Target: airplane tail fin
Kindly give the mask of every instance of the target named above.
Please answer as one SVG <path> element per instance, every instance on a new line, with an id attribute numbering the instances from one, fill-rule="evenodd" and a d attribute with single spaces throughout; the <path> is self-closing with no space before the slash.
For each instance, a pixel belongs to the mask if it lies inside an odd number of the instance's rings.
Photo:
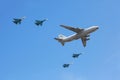
<path id="1" fill-rule="evenodd" d="M 63 39 L 57 38 L 53 38 L 58 41 L 62 44 L 63 47 L 65 43 L 61 40 Z"/>
<path id="2" fill-rule="evenodd" d="M 63 39 L 67 37 L 62 34 L 59 34 L 58 37 L 59 39 Z"/>

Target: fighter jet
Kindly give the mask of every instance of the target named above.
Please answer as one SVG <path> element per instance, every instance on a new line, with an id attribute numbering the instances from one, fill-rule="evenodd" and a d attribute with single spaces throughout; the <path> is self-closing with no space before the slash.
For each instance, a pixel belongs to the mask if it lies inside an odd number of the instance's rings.
<path id="1" fill-rule="evenodd" d="M 46 19 L 42 20 L 35 20 L 35 23 L 38 27 L 40 25 L 41 26 L 44 24 L 42 23 L 48 20 L 49 19 Z"/>
<path id="2" fill-rule="evenodd" d="M 21 24 L 21 21 L 26 18 L 24 17 L 20 18 L 13 18 L 13 23 L 17 24 Z"/>
<path id="3" fill-rule="evenodd" d="M 67 64 L 63 64 L 64 69 L 65 68 L 69 68 L 68 67 L 73 64 L 73 62 Z"/>
<path id="4" fill-rule="evenodd" d="M 81 53 L 77 54 L 73 54 L 72 57 L 74 58 L 78 58 L 80 54 L 81 55 L 83 54 Z"/>
<path id="5" fill-rule="evenodd" d="M 69 64 L 63 64 L 64 69 L 65 68 L 67 68 L 71 65 Z"/>
<path id="6" fill-rule="evenodd" d="M 55 38 L 53 38 L 62 44 L 64 47 L 65 42 L 68 42 L 79 39 L 81 38 L 84 48 L 86 45 L 86 41 L 90 40 L 89 36 L 91 35 L 89 34 L 97 30 L 98 29 L 100 28 L 97 26 L 92 26 L 88 28 L 85 29 L 81 28 L 75 28 L 70 26 L 60 25 L 62 27 L 72 31 L 76 33 L 74 34 L 69 36 L 65 36 L 61 34 L 57 36 L 59 37 Z"/>

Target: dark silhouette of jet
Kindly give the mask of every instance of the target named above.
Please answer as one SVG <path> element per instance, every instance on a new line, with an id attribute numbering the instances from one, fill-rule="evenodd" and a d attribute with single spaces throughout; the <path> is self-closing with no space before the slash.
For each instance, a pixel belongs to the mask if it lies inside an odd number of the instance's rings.
<path id="1" fill-rule="evenodd" d="M 41 26 L 44 24 L 42 23 L 48 20 L 49 19 L 46 19 L 42 20 L 35 20 L 35 23 L 38 27 L 40 25 Z"/>
<path id="2" fill-rule="evenodd" d="M 13 23 L 17 24 L 21 24 L 21 21 L 26 17 L 21 17 L 23 18 L 13 18 Z"/>
<path id="3" fill-rule="evenodd" d="M 70 64 L 63 64 L 64 69 L 65 68 L 68 68 Z"/>
<path id="4" fill-rule="evenodd" d="M 80 54 L 81 55 L 83 54 L 81 53 L 79 54 L 73 54 L 72 57 L 74 58 L 78 58 Z"/>

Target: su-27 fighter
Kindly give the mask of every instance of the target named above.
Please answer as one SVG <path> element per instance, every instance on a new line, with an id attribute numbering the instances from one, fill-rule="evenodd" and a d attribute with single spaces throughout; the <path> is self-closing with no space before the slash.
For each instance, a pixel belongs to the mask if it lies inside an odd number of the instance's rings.
<path id="1" fill-rule="evenodd" d="M 42 20 L 35 20 L 35 23 L 38 27 L 40 25 L 41 26 L 44 24 L 42 23 L 48 20 L 49 19 L 46 19 Z"/>
<path id="2" fill-rule="evenodd" d="M 80 54 L 81 55 L 83 54 L 81 53 L 77 54 L 73 54 L 72 57 L 74 58 L 78 58 Z"/>
<path id="3" fill-rule="evenodd" d="M 65 68 L 67 68 L 71 65 L 69 64 L 63 64 L 64 69 Z"/>
<path id="4" fill-rule="evenodd" d="M 64 69 L 65 68 L 69 68 L 68 67 L 73 64 L 73 62 L 67 64 L 63 64 Z"/>
<path id="5" fill-rule="evenodd" d="M 13 23 L 17 24 L 21 24 L 21 21 L 26 18 L 24 17 L 20 18 L 13 18 Z"/>
<path id="6" fill-rule="evenodd" d="M 86 45 L 86 41 L 91 39 L 89 37 L 90 35 L 89 34 L 97 30 L 98 29 L 100 28 L 97 26 L 92 26 L 88 28 L 85 29 L 81 28 L 75 28 L 70 26 L 60 25 L 62 27 L 72 31 L 76 33 L 67 37 L 61 34 L 57 36 L 59 37 L 53 39 L 58 40 L 64 47 L 65 42 L 68 42 L 79 39 L 81 38 L 84 48 Z"/>

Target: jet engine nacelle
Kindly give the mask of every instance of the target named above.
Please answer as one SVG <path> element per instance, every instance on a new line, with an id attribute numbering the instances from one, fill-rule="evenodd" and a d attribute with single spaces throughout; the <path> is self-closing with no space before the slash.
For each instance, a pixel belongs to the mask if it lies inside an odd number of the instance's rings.
<path id="1" fill-rule="evenodd" d="M 85 37 L 90 37 L 90 35 L 86 35 Z"/>
<path id="2" fill-rule="evenodd" d="M 91 39 L 90 38 L 86 38 L 87 41 Z"/>

